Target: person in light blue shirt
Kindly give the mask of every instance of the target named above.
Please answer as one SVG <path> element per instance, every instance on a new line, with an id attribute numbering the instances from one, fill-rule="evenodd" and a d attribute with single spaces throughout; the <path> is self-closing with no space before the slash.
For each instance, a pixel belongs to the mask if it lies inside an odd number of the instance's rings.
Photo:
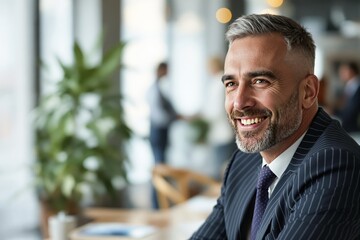
<path id="1" fill-rule="evenodd" d="M 176 120 L 178 116 L 171 102 L 170 95 L 170 88 L 169 83 L 167 78 L 168 70 L 168 64 L 165 62 L 161 62 L 158 66 L 156 72 L 156 78 L 153 84 L 150 88 L 148 94 L 148 101 L 150 109 L 150 134 L 149 138 L 152 151 L 154 156 L 155 164 L 166 163 L 166 150 L 168 146 L 168 142 L 169 140 L 168 136 L 170 127 L 174 120 Z"/>

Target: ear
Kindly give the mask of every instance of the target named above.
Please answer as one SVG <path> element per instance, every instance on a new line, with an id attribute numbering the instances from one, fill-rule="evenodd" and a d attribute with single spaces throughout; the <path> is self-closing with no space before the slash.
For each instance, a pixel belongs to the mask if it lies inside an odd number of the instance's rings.
<path id="1" fill-rule="evenodd" d="M 319 81 L 317 77 L 313 74 L 309 74 L 304 80 L 302 85 L 302 89 L 301 90 L 303 91 L 302 98 L 302 106 L 304 109 L 308 109 L 316 103 L 317 103 L 317 98 L 319 90 Z"/>

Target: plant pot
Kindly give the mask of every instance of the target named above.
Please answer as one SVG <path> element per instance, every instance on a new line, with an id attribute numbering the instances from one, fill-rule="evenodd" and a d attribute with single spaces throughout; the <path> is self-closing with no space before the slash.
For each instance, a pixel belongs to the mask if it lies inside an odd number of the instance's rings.
<path id="1" fill-rule="evenodd" d="M 50 217 L 56 215 L 59 211 L 52 208 L 49 200 L 42 200 L 40 201 L 41 213 L 41 217 L 40 221 L 41 225 L 40 227 L 43 238 L 48 238 L 49 236 L 49 228 L 48 224 L 49 220 Z M 64 211 L 66 214 L 75 216 L 77 220 L 78 219 L 82 212 L 78 204 L 74 202 L 69 202 L 67 205 L 66 209 Z"/>

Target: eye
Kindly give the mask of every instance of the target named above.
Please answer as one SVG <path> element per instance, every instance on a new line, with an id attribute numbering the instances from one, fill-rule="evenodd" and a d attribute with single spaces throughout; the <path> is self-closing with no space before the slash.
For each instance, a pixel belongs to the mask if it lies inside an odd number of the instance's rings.
<path id="1" fill-rule="evenodd" d="M 266 79 L 254 79 L 253 82 L 254 85 L 262 85 L 260 86 L 265 85 L 269 85 L 270 83 L 270 81 Z"/>
<path id="2" fill-rule="evenodd" d="M 264 79 L 255 79 L 254 84 L 258 84 L 267 83 L 268 81 Z"/>
<path id="3" fill-rule="evenodd" d="M 234 82 L 230 81 L 228 81 L 224 83 L 224 86 L 227 87 L 225 88 L 230 87 L 234 86 Z"/>
<path id="4" fill-rule="evenodd" d="M 224 84 L 226 91 L 231 91 L 235 89 L 236 89 L 237 85 L 237 82 L 235 81 L 225 81 Z"/>

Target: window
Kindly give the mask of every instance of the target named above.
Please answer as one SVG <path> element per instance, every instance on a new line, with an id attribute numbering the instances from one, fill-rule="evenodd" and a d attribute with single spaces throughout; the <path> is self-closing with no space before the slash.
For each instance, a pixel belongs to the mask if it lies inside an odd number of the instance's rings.
<path id="1" fill-rule="evenodd" d="M 31 171 L 30 166 L 33 160 L 31 140 L 30 114 L 34 98 L 33 87 L 34 65 L 33 42 L 34 24 L 33 24 L 34 16 L 32 11 L 34 8 L 34 1 L 22 0 L 0 0 L 0 36 L 1 40 L 0 49 L 0 157 L 0 189 L 1 193 L 0 200 L 0 239 L 10 239 L 17 237 L 20 239 L 36 239 L 36 233 L 33 237 L 28 231 L 37 228 L 39 220 L 37 202 L 31 183 Z"/>

